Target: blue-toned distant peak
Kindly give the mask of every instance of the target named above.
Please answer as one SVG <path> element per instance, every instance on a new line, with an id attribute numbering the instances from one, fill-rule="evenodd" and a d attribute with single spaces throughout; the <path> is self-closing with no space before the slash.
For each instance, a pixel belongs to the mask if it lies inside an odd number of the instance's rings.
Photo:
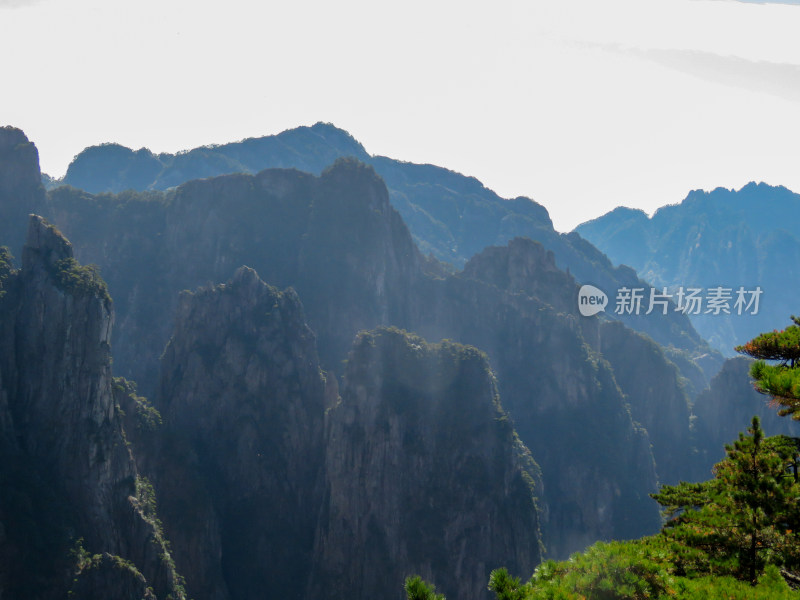
<path id="1" fill-rule="evenodd" d="M 174 154 L 164 153 L 156 155 L 146 148 L 135 151 L 117 143 L 109 143 L 88 147 L 77 155 L 69 166 L 62 183 L 94 193 L 119 192 L 124 190 L 167 189 L 193 179 L 238 172 L 255 173 L 266 168 L 277 167 L 292 167 L 317 174 L 339 157 L 352 156 L 366 162 L 371 158 L 362 145 L 346 131 L 328 123 L 319 122 L 311 126 L 302 126 L 284 131 L 280 134 L 249 138 L 235 142 L 202 146 Z"/>
<path id="2" fill-rule="evenodd" d="M 309 128 L 310 132 L 343 151 L 343 154 L 350 155 L 360 159 L 367 159 L 369 155 L 361 143 L 356 140 L 350 133 L 343 129 L 337 127 L 331 123 L 318 122 Z M 305 127 L 300 127 L 287 131 L 291 132 L 297 132 L 302 131 Z"/>
<path id="3" fill-rule="evenodd" d="M 62 183 L 94 193 L 121 191 L 125 189 L 148 189 L 164 167 L 163 157 L 154 155 L 148 148 L 142 148 L 136 151 L 117 143 L 106 143 L 88 147 L 78 154 L 70 164 Z"/>
<path id="4" fill-rule="evenodd" d="M 755 199 L 762 199 L 766 198 L 775 199 L 797 197 L 799 196 L 783 186 L 775 186 L 762 182 L 758 183 L 751 181 L 738 190 L 732 188 L 718 187 L 710 191 L 699 189 L 690 191 L 682 202 L 678 204 L 669 205 L 661 208 L 657 212 L 669 207 L 706 201 L 726 202 L 736 198 L 747 201 Z"/>
<path id="5" fill-rule="evenodd" d="M 758 183 L 750 182 L 738 190 L 719 187 L 711 191 L 692 190 L 681 203 L 661 207 L 654 214 L 652 220 L 655 224 L 679 218 L 685 219 L 695 215 L 712 216 L 744 222 L 754 229 L 774 229 L 782 223 L 786 226 L 793 226 L 800 222 L 800 196 L 783 186 L 773 186 L 762 182 Z"/>
<path id="6" fill-rule="evenodd" d="M 615 208 L 611 211 L 599 217 L 583 222 L 573 230 L 579 232 L 583 229 L 593 227 L 601 223 L 619 223 L 633 221 L 644 222 L 650 219 L 644 210 L 620 206 Z"/>
<path id="7" fill-rule="evenodd" d="M 622 217 L 639 218 L 648 218 L 647 214 L 644 210 L 635 208 L 620 206 L 611 211 L 611 214 L 615 214 Z"/>
<path id="8" fill-rule="evenodd" d="M 520 196 L 508 201 L 508 202 L 520 211 L 537 220 L 542 224 L 553 229 L 554 227 L 548 211 L 543 205 L 528 197 Z"/>
<path id="9" fill-rule="evenodd" d="M 630 226 L 646 227 L 648 223 L 661 223 L 679 216 L 683 217 L 693 214 L 735 214 L 739 217 L 745 215 L 755 218 L 757 222 L 767 219 L 771 228 L 775 226 L 775 211 L 785 211 L 788 219 L 800 218 L 800 195 L 782 186 L 775 186 L 762 182 L 750 182 L 738 190 L 718 187 L 710 191 L 699 189 L 690 191 L 681 202 L 659 207 L 650 218 L 643 210 L 620 206 L 597 218 L 585 222 L 576 227 L 575 231 L 586 237 L 585 232 L 607 232 L 623 225 Z M 765 209 L 769 211 L 768 215 L 763 214 Z"/>
<path id="10" fill-rule="evenodd" d="M 600 238 L 615 238 L 621 236 L 625 239 L 621 243 L 626 244 L 643 243 L 643 240 L 631 239 L 631 231 L 637 232 L 634 238 L 642 236 L 649 226 L 650 218 L 643 210 L 624 207 L 618 207 L 607 213 L 597 218 L 581 224 L 573 230 L 582 237 L 595 243 L 593 240 Z"/>
<path id="11" fill-rule="evenodd" d="M 800 196 L 785 187 L 752 182 L 737 190 L 720 187 L 710 191 L 692 190 L 681 203 L 661 207 L 650 219 L 626 209 L 619 209 L 578 227 L 578 232 L 608 255 L 614 264 L 629 264 L 646 280 L 658 286 L 691 287 L 708 290 L 717 287 L 748 290 L 761 289 L 763 297 L 759 308 L 745 315 L 733 310 L 724 314 L 692 313 L 693 322 L 699 333 L 723 353 L 730 354 L 735 346 L 774 326 L 796 310 L 796 287 L 786 284 L 798 280 L 800 256 Z"/>

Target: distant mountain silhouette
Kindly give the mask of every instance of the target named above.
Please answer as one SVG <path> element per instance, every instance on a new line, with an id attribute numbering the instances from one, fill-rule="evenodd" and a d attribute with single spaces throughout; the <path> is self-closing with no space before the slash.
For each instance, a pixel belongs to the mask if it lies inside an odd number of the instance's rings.
<path id="1" fill-rule="evenodd" d="M 737 191 L 718 188 L 711 192 L 692 191 L 681 204 L 662 207 L 650 219 L 643 211 L 626 208 L 618 208 L 599 218 L 580 225 L 576 231 L 608 255 L 614 263 L 632 266 L 645 280 L 655 286 L 711 288 L 721 286 L 732 290 L 731 313 L 739 286 L 749 290 L 761 287 L 758 314 L 725 315 L 701 314 L 691 317 L 696 329 L 714 346 L 727 355 L 734 355 L 733 346 L 744 343 L 762 331 L 780 328 L 789 323 L 789 316 L 798 311 L 797 284 L 800 266 L 800 196 L 783 187 L 751 183 Z"/>
<path id="2" fill-rule="evenodd" d="M 350 156 L 371 165 L 386 183 L 391 204 L 402 216 L 419 250 L 459 269 L 472 257 L 491 246 L 502 246 L 517 237 L 526 237 L 538 241 L 554 254 L 557 266 L 570 272 L 579 283 L 593 283 L 611 294 L 622 286 L 649 288 L 631 269 L 614 267 L 603 254 L 576 234 L 561 234 L 556 231 L 545 207 L 528 198 L 503 199 L 476 179 L 438 166 L 412 163 L 371 155 L 349 133 L 330 124 L 318 123 L 310 127 L 299 127 L 274 135 L 221 145 L 197 148 L 176 154 L 152 154 L 147 148 L 134 151 L 115 144 L 107 144 L 87 148 L 75 157 L 61 183 L 80 188 L 92 193 L 153 190 L 164 190 L 191 180 L 238 172 L 255 173 L 268 168 L 294 168 L 318 175 L 338 158 Z M 674 313 L 664 316 L 613 315 L 609 315 L 648 335 L 661 344 L 686 351 L 694 358 L 706 352 L 705 344 L 684 315 Z M 720 357 L 711 356 L 703 367 L 711 377 L 722 362 Z"/>

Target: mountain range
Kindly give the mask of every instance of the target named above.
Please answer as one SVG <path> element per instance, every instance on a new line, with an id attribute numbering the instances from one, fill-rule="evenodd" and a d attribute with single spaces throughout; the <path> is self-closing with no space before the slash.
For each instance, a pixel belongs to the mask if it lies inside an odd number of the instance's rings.
<path id="1" fill-rule="evenodd" d="M 88 599 L 125 588 L 132 598 L 398 597 L 404 576 L 418 572 L 451 597 L 485 598 L 489 572 L 501 564 L 526 577 L 544 556 L 564 557 L 598 539 L 631 538 L 658 530 L 658 505 L 648 497 L 659 484 L 706 477 L 720 447 L 745 425 L 719 398 L 731 394 L 757 409 L 742 361 L 723 363 L 682 314 L 582 317 L 577 302 L 579 284 L 647 286 L 630 267 L 617 267 L 578 234 L 557 234 L 544 208 L 527 199 L 502 200 L 473 179 L 436 167 L 369 156 L 348 134 L 320 124 L 267 138 L 166 156 L 109 145 L 88 149 L 76 157 L 61 185 L 41 176 L 36 148 L 19 129 L 0 128 L 0 241 L 11 247 L 0 262 L 0 475 L 5 493 L 0 495 L 0 589 L 8 598 L 60 597 L 70 590 Z M 765 428 L 789 426 L 775 417 Z"/>
<path id="2" fill-rule="evenodd" d="M 422 165 L 371 155 L 345 131 L 323 122 L 309 127 L 299 127 L 274 135 L 227 144 L 197 148 L 176 154 L 153 154 L 147 149 L 132 150 L 114 143 L 89 147 L 75 157 L 61 181 L 45 178 L 50 188 L 62 184 L 97 194 L 129 191 L 168 190 L 193 179 L 238 173 L 255 174 L 267 168 L 292 168 L 318 175 L 338 158 L 351 157 L 371 166 L 386 184 L 391 205 L 401 216 L 420 252 L 438 259 L 450 270 L 463 268 L 469 259 L 487 247 L 504 245 L 516 237 L 527 237 L 538 241 L 554 253 L 557 267 L 568 271 L 581 283 L 593 283 L 610 293 L 621 288 L 641 288 L 648 294 L 651 287 L 627 267 L 614 267 L 603 254 L 576 234 L 560 234 L 556 232 L 545 208 L 529 198 L 503 199 L 475 179 L 434 165 Z M 703 369 L 713 375 L 723 358 L 711 349 L 693 329 L 685 315 L 671 311 L 666 315 L 649 317 L 606 311 L 609 316 L 645 333 L 663 345 L 682 351 L 693 361 L 702 356 L 707 365 Z"/>
<path id="3" fill-rule="evenodd" d="M 760 333 L 791 324 L 788 317 L 797 310 L 796 289 L 792 282 L 797 281 L 800 256 L 800 196 L 783 187 L 751 183 L 737 191 L 721 188 L 708 192 L 700 190 L 691 192 L 681 203 L 660 208 L 650 218 L 641 210 L 621 208 L 579 226 L 576 231 L 602 251 L 616 264 L 624 264 L 634 268 L 641 277 L 658 288 L 667 288 L 674 294 L 679 288 L 709 290 L 721 287 L 731 299 L 727 304 L 730 314 L 718 313 L 705 306 L 690 314 L 693 325 L 710 344 L 727 356 L 733 355 L 735 346 L 743 344 Z M 735 305 L 739 288 L 749 292 L 760 289 L 759 301 L 748 310 L 738 310 Z M 753 294 L 746 294 L 745 298 L 749 303 Z"/>

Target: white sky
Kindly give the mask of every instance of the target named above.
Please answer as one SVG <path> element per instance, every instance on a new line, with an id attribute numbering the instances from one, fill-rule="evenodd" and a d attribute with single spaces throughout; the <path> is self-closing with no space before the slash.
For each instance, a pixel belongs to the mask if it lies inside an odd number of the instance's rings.
<path id="1" fill-rule="evenodd" d="M 740 187 L 753 179 L 800 190 L 800 5 L 723 0 L 647 0 L 407 1 L 400 3 L 352 0 L 275 2 L 180 0 L 0 0 L 0 124 L 19 126 L 38 147 L 43 171 L 61 177 L 72 157 L 88 145 L 111 141 L 165 152 L 275 133 L 325 120 L 351 132 L 370 152 L 409 161 L 434 163 L 476 177 L 503 196 L 528 195 L 547 207 L 558 230 L 566 231 L 621 204 L 651 210 L 683 199 L 691 188 Z"/>

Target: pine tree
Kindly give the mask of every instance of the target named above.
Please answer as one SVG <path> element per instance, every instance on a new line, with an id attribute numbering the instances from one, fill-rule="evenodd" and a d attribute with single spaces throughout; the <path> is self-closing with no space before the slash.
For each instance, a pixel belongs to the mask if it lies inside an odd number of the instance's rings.
<path id="1" fill-rule="evenodd" d="M 781 331 L 763 333 L 744 345 L 735 347 L 736 351 L 758 359 L 752 364 L 750 373 L 755 381 L 755 386 L 758 391 L 772 397 L 777 406 L 783 407 L 778 411 L 781 416 L 791 415 L 793 419 L 800 420 L 800 318 L 793 316 L 791 318 L 794 324 Z M 770 364 L 766 361 L 778 361 L 778 364 Z"/>
<path id="2" fill-rule="evenodd" d="M 676 486 L 664 486 L 654 497 L 665 509 L 670 519 L 662 531 L 674 544 L 685 569 L 720 573 L 731 573 L 754 584 L 767 563 L 794 568 L 800 558 L 795 532 L 800 524 L 800 485 L 794 472 L 788 468 L 797 464 L 797 449 L 793 440 L 784 436 L 764 437 L 758 417 L 754 417 L 747 434 L 740 434 L 738 440 L 726 447 L 726 458 L 714 467 L 714 479 L 703 483 L 691 484 L 683 482 Z"/>
<path id="3" fill-rule="evenodd" d="M 407 577 L 404 584 L 407 600 L 446 600 L 444 595 L 435 593 L 435 586 L 426 582 L 419 576 Z"/>

